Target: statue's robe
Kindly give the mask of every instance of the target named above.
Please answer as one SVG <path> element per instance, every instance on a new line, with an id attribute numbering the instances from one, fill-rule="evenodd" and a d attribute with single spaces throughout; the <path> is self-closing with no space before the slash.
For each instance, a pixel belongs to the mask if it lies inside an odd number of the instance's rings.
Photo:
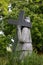
<path id="1" fill-rule="evenodd" d="M 16 51 L 20 51 L 21 52 L 20 57 L 21 59 L 29 53 L 30 54 L 31 54 L 33 49 L 32 48 L 32 44 L 31 35 L 30 28 L 26 27 L 23 27 L 22 29 L 22 27 L 18 25 L 17 27 L 18 29 L 18 42 L 17 46 Z"/>

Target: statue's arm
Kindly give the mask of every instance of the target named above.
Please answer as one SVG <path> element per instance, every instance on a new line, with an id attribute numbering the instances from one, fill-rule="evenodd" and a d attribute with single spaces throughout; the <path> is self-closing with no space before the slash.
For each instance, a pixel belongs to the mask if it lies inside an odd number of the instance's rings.
<path id="1" fill-rule="evenodd" d="M 17 27 L 18 31 L 17 34 L 18 32 L 18 40 L 21 41 L 22 41 L 22 35 L 21 30 L 21 26 L 18 25 Z"/>

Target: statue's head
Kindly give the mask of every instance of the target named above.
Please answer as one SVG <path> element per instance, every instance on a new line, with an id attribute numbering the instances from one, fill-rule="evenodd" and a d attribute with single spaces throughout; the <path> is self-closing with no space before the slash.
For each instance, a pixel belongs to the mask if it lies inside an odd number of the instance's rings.
<path id="1" fill-rule="evenodd" d="M 26 22 L 30 22 L 30 17 L 26 17 L 25 20 Z"/>
<path id="2" fill-rule="evenodd" d="M 27 17 L 23 20 L 26 20 L 24 21 L 30 23 L 30 17 Z M 21 30 L 25 27 L 29 27 L 28 26 L 23 26 L 22 25 Z M 24 24 L 26 25 L 26 23 Z"/>

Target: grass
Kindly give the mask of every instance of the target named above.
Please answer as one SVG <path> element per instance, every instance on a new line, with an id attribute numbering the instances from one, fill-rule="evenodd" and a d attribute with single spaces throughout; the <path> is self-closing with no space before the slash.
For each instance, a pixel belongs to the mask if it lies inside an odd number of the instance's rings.
<path id="1" fill-rule="evenodd" d="M 7 57 L 0 57 L 0 65 L 6 65 L 7 62 L 8 64 L 8 59 L 5 58 Z"/>
<path id="2" fill-rule="evenodd" d="M 0 57 L 0 65 L 43 65 L 43 55 L 39 55 L 36 53 L 32 53 L 32 55 L 30 57 L 29 55 L 25 58 L 23 59 L 25 60 L 20 61 L 20 60 L 16 58 L 18 57 L 15 57 L 11 54 L 10 54 L 5 57 Z"/>

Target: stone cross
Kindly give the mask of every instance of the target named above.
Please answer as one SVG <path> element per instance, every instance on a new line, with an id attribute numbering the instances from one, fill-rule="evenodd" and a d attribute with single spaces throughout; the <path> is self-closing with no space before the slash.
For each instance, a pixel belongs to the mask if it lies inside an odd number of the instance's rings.
<path id="1" fill-rule="evenodd" d="M 18 31 L 17 32 L 18 33 L 18 43 L 16 47 L 16 50 L 18 52 L 21 54 L 19 56 L 20 61 L 21 59 L 24 59 L 25 56 L 27 56 L 28 53 L 29 53 L 29 55 L 31 55 L 33 48 L 32 48 L 31 32 L 30 33 L 31 23 L 30 23 L 30 18 L 29 17 L 24 18 L 24 12 L 22 11 L 20 12 L 18 20 L 13 20 L 13 19 L 10 19 L 8 20 L 8 23 L 13 24 L 13 25 L 17 25 L 17 29 Z M 21 53 L 20 52 L 21 52 Z"/>
<path id="2" fill-rule="evenodd" d="M 8 19 L 8 23 L 10 24 L 23 26 L 30 27 L 31 27 L 31 23 L 30 22 L 26 22 L 24 18 L 24 11 L 20 11 L 19 15 L 18 20 L 10 19 Z"/>

